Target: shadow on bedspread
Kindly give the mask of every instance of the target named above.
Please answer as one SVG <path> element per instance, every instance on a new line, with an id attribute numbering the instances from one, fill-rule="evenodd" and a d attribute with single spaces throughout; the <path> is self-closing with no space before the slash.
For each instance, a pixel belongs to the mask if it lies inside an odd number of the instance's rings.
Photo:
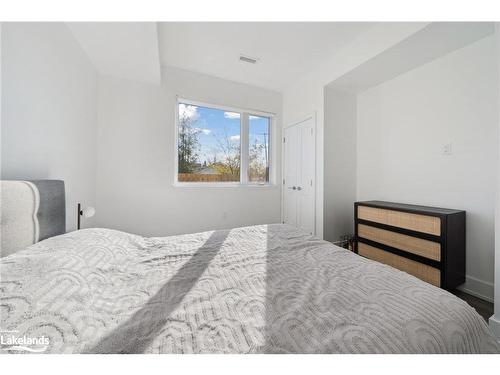
<path id="1" fill-rule="evenodd" d="M 197 284 L 208 274 L 207 280 L 211 280 L 210 303 L 192 310 L 187 315 L 193 322 L 193 331 L 179 337 L 178 342 L 160 352 L 177 353 L 191 352 L 213 353 L 498 353 L 499 347 L 488 331 L 486 324 L 473 309 L 453 295 L 385 266 L 358 257 L 347 251 L 334 247 L 287 226 L 269 226 L 234 230 L 226 246 L 222 246 L 231 231 L 215 231 L 184 265 L 142 307 L 93 346 L 88 346 L 84 353 L 143 353 L 149 351 L 151 344 L 159 337 L 189 293 L 203 287 Z M 222 268 L 220 259 L 214 260 L 217 255 L 235 267 Z"/>
<path id="2" fill-rule="evenodd" d="M 215 231 L 208 239 L 184 265 L 179 270 L 141 309 L 137 311 L 128 319 L 103 338 L 94 346 L 85 350 L 84 353 L 143 353 L 160 332 L 162 327 L 167 324 L 169 316 L 179 305 L 187 293 L 191 290 L 218 252 L 230 231 Z"/>

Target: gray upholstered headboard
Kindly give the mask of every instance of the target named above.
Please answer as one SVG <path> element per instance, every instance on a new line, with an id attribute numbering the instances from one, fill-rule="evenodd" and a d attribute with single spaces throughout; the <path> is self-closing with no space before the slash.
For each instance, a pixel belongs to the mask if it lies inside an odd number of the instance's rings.
<path id="1" fill-rule="evenodd" d="M 65 194 L 64 181 L 55 180 L 7 181 L 0 181 L 0 215 L 1 243 L 0 256 L 6 256 L 44 239 L 57 235 L 65 233 L 66 229 L 65 210 Z"/>

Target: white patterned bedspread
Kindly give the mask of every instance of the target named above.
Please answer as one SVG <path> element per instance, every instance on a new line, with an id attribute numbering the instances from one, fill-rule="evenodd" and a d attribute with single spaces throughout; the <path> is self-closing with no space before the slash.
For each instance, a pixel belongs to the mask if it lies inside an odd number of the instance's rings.
<path id="1" fill-rule="evenodd" d="M 59 353 L 393 353 L 498 353 L 500 349 L 482 318 L 466 303 L 449 293 L 392 268 L 366 259 L 285 225 L 257 226 L 161 238 L 147 238 L 108 229 L 85 229 L 49 239 L 0 260 L 1 290 L 1 329 L 21 336 L 49 338 L 50 343 L 44 352 Z M 7 345 L 1 345 L 4 352 L 14 351 Z"/>

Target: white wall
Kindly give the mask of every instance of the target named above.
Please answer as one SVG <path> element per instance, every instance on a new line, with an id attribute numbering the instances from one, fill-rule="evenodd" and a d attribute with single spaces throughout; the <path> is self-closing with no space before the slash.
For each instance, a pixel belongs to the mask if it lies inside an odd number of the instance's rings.
<path id="1" fill-rule="evenodd" d="M 0 22 L 0 126 L 2 122 L 2 104 L 3 100 L 1 100 L 3 88 L 2 83 L 2 64 L 3 66 L 2 54 L 3 50 L 2 45 L 2 30 L 3 24 L 4 23 Z M 2 154 L 0 149 L 0 151 L 0 175 L 1 173 L 1 166 Z M 3 130 L 2 132 L 0 127 L 0 146 L 1 144 L 2 140 L 2 136 Z"/>
<path id="2" fill-rule="evenodd" d="M 357 141 L 356 137 L 357 119 L 357 96 L 353 94 L 325 88 L 325 102 L 324 106 L 325 120 L 324 135 L 325 139 L 324 152 L 324 239 L 330 241 L 338 241 L 341 235 L 354 234 L 354 211 L 353 204 L 356 200 L 356 193 Z"/>
<path id="3" fill-rule="evenodd" d="M 324 191 L 324 144 L 330 141 L 324 137 L 324 91 L 325 86 L 367 61 L 425 27 L 427 23 L 382 23 L 375 26 L 359 37 L 352 43 L 342 49 L 324 61 L 314 70 L 299 78 L 288 88 L 283 92 L 283 121 L 286 126 L 301 121 L 315 113 L 316 119 L 316 233 L 319 237 L 323 237 L 324 219 L 324 201 L 323 197 Z"/>
<path id="4" fill-rule="evenodd" d="M 87 205 L 95 205 L 97 106 L 97 76 L 95 70 L 80 47 L 64 24 L 60 23 L 4 23 L 2 27 L 2 61 L 1 172 L 1 179 L 62 179 L 66 182 L 67 212 L 67 230 L 73 230 L 76 226 L 76 203 L 81 202 Z M 92 220 L 86 220 L 87 225 L 92 225 Z"/>
<path id="5" fill-rule="evenodd" d="M 173 186 L 174 173 L 175 113 L 176 95 L 188 99 L 223 105 L 261 110 L 276 113 L 277 139 L 281 139 L 281 118 L 282 96 L 277 93 L 173 68 L 164 68 L 162 87 L 101 76 L 99 83 L 99 109 L 97 211 L 96 218 L 98 225 L 146 235 L 160 236 L 247 225 L 280 222 L 281 192 L 279 184 L 273 187 L 224 187 L 182 188 Z M 278 172 L 277 181 L 281 181 L 281 164 L 278 158 L 276 166 Z M 277 142 L 275 152 L 281 156 L 281 143 Z"/>
<path id="6" fill-rule="evenodd" d="M 357 166 L 358 200 L 376 199 L 462 209 L 467 211 L 467 280 L 465 291 L 493 300 L 494 244 L 494 208 L 497 167 L 498 133 L 498 107 L 496 58 L 494 50 L 494 37 L 490 36 L 360 94 L 358 98 L 358 149 Z M 452 142 L 452 155 L 442 155 L 443 145 Z"/>
<path id="7" fill-rule="evenodd" d="M 495 214 L 495 260 L 494 291 L 495 295 L 494 314 L 489 320 L 489 325 L 499 341 L 500 341 L 500 152 L 497 152 L 497 176 L 496 191 Z M 500 89 L 500 23 L 495 23 L 495 48 L 498 78 L 497 83 Z M 499 91 L 499 96 L 497 100 L 497 111 L 498 119 L 500 120 L 500 93 Z M 499 121 L 497 126 L 500 130 L 500 121 Z"/>

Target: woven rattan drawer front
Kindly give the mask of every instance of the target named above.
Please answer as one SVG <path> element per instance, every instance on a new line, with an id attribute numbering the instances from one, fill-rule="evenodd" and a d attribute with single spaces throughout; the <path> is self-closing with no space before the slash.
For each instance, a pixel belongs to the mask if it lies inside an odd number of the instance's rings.
<path id="1" fill-rule="evenodd" d="M 440 261 L 441 259 L 441 243 L 431 241 L 378 228 L 362 224 L 358 224 L 358 235 L 363 238 L 417 255 L 433 260 Z"/>
<path id="2" fill-rule="evenodd" d="M 441 220 L 439 217 L 423 215 L 397 211 L 365 206 L 358 206 L 357 213 L 358 219 L 365 220 L 378 223 L 420 232 L 438 236 L 441 234 Z"/>
<path id="3" fill-rule="evenodd" d="M 440 286 L 441 274 L 440 270 L 430 266 L 391 253 L 360 242 L 358 245 L 358 253 L 365 257 L 388 265 L 410 274 L 422 280 L 439 287 Z"/>

